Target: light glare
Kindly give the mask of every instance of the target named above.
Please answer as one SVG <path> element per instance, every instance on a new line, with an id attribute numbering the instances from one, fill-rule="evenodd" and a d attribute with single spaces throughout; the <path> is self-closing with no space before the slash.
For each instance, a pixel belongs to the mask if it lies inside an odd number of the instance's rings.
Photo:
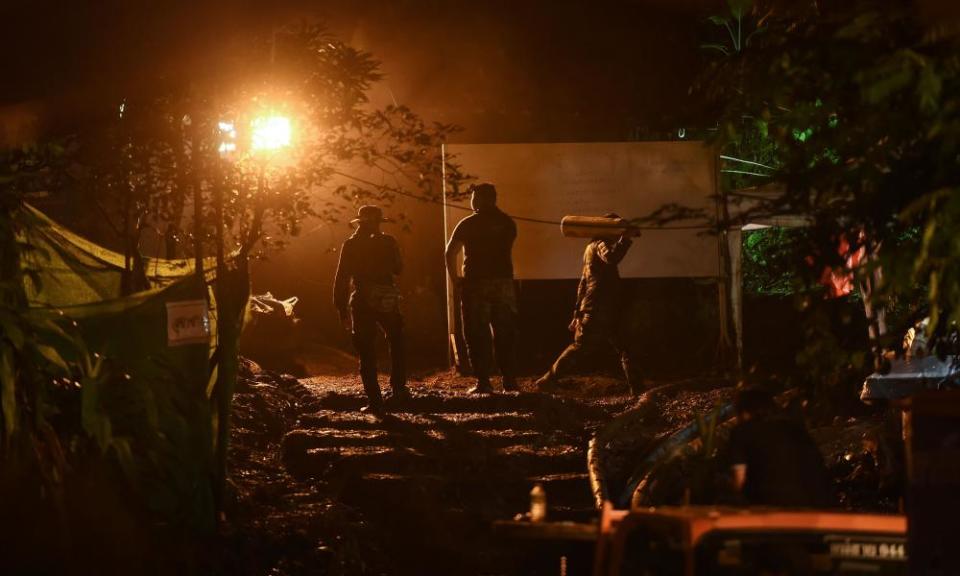
<path id="1" fill-rule="evenodd" d="M 221 156 L 228 156 L 237 151 L 237 142 L 236 144 L 237 133 L 233 121 L 219 121 L 218 126 L 221 142 L 218 149 Z"/>
<path id="2" fill-rule="evenodd" d="M 261 150 L 266 151 L 275 150 L 289 146 L 291 142 L 291 124 L 290 119 L 282 116 L 268 116 L 255 118 L 251 123 L 252 133 L 252 138 L 251 145 L 254 151 Z"/>

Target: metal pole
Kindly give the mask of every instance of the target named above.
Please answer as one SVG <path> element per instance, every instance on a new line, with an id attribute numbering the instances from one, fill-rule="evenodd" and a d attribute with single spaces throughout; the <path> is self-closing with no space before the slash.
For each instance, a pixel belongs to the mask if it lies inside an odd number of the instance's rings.
<path id="1" fill-rule="evenodd" d="M 456 330 L 454 293 L 449 273 L 446 269 L 444 275 L 445 281 L 445 285 L 447 309 L 447 341 L 448 363 L 451 368 L 456 368 L 455 334 Z M 442 204 L 444 228 L 444 248 L 450 232 L 447 207 L 446 151 L 445 143 L 441 143 L 441 161 L 443 202 Z"/>

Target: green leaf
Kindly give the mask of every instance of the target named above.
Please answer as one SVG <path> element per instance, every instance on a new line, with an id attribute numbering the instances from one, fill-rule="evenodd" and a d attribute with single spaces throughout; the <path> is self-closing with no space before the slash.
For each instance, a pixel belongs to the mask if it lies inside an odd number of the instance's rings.
<path id="1" fill-rule="evenodd" d="M 870 104 L 876 104 L 886 101 L 896 94 L 914 85 L 916 70 L 928 67 L 925 59 L 912 50 L 904 49 L 897 52 L 876 67 L 858 76 L 863 99 Z M 939 88 L 937 94 L 939 97 Z"/>
<path id="2" fill-rule="evenodd" d="M 16 350 L 20 350 L 24 347 L 25 341 L 25 334 L 16 317 L 3 311 L 0 311 L 0 328 L 1 332 L 11 343 Z"/>
<path id="3" fill-rule="evenodd" d="M 942 88 L 942 80 L 930 64 L 921 69 L 920 75 L 917 87 L 917 91 L 921 111 L 928 113 L 934 113 L 939 107 L 940 99 Z"/>
<path id="4" fill-rule="evenodd" d="M 876 25 L 879 19 L 878 14 L 873 12 L 859 15 L 849 24 L 839 29 L 835 34 L 836 38 L 841 39 L 863 40 L 867 38 L 873 37 L 876 29 L 880 27 Z"/>
<path id="5" fill-rule="evenodd" d="M 110 444 L 116 455 L 121 468 L 128 479 L 132 481 L 136 479 L 136 471 L 132 449 L 129 440 L 125 438 L 113 438 Z"/>
<path id="6" fill-rule="evenodd" d="M 768 138 L 769 134 L 768 124 L 766 121 L 758 119 L 755 124 L 760 137 L 764 139 Z"/>
<path id="7" fill-rule="evenodd" d="M 701 45 L 701 48 L 707 50 L 716 50 L 720 52 L 725 55 L 729 55 L 730 51 L 728 47 L 722 44 L 716 43 L 706 44 Z"/>
<path id="8" fill-rule="evenodd" d="M 44 333 L 62 338 L 66 340 L 72 340 L 70 336 L 65 332 L 61 326 L 54 321 L 48 318 L 42 318 L 33 322 L 34 328 L 39 332 Z"/>
<path id="9" fill-rule="evenodd" d="M 56 367 L 69 374 L 69 367 L 57 350 L 51 346 L 42 344 L 37 344 L 35 347 L 38 353 L 45 359 Z"/>
<path id="10" fill-rule="evenodd" d="M 740 19 L 749 11 L 753 4 L 752 0 L 727 0 L 727 4 L 730 11 L 734 16 L 735 18 Z"/>
<path id="11" fill-rule="evenodd" d="M 100 405 L 101 389 L 102 382 L 98 379 L 85 377 L 81 381 L 81 424 L 84 431 L 96 441 L 103 453 L 109 448 L 112 432 L 110 420 L 102 410 Z"/>
<path id="12" fill-rule="evenodd" d="M 727 17 L 716 15 L 708 16 L 708 20 L 712 23 L 716 25 L 725 27 L 729 26 L 729 21 Z"/>
<path id="13" fill-rule="evenodd" d="M 9 346 L 3 345 L 0 354 L 0 402 L 2 409 L 4 424 L 5 441 L 8 442 L 17 429 L 16 383 L 15 378 L 14 356 L 13 351 Z"/>

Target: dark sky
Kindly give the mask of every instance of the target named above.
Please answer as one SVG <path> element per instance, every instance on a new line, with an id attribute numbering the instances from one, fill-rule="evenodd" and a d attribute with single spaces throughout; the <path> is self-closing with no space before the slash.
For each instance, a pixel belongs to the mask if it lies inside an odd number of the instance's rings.
<path id="1" fill-rule="evenodd" d="M 686 91 L 705 58 L 699 47 L 706 15 L 724 12 L 725 0 L 234 0 L 36 0 L 2 3 L 0 18 L 6 28 L 0 38 L 0 103 L 45 102 L 45 109 L 69 109 L 64 103 L 84 102 L 114 87 L 121 92 L 129 86 L 146 86 L 163 75 L 192 74 L 212 69 L 234 43 L 262 35 L 275 26 L 302 19 L 319 19 L 349 42 L 374 53 L 388 78 L 372 93 L 376 103 L 406 103 L 428 118 L 464 126 L 463 141 L 624 140 L 636 129 L 672 129 L 682 122 L 692 107 Z M 956 0 L 923 0 L 926 11 L 939 18 L 937 10 L 958 11 Z"/>
<path id="2" fill-rule="evenodd" d="M 598 0 L 591 2 L 555 0 L 367 0 L 206 2 L 123 0 L 80 2 L 37 0 L 33 2 L 4 3 L 0 15 L 7 28 L 0 42 L 0 63 L 5 79 L 0 89 L 0 100 L 7 103 L 38 100 L 58 102 L 87 98 L 117 84 L 117 79 L 143 86 L 162 74 L 209 69 L 233 42 L 261 35 L 272 27 L 300 19 L 319 19 L 350 43 L 370 51 L 380 60 L 387 79 L 372 95 L 376 103 L 405 103 L 430 119 L 462 125 L 466 130 L 461 138 L 472 141 L 626 139 L 633 127 L 670 125 L 670 117 L 683 112 L 688 87 L 700 60 L 696 30 L 704 15 L 723 9 L 722 0 Z"/>
<path id="3" fill-rule="evenodd" d="M 431 117 L 465 125 L 468 140 L 529 140 L 626 139 L 633 127 L 671 124 L 669 117 L 683 112 L 688 88 L 701 59 L 697 37 L 698 21 L 718 2 L 632 2 L 600 0 L 595 2 L 516 1 L 448 3 L 446 9 L 426 12 L 410 26 L 392 26 L 390 21 L 404 21 L 403 2 L 394 4 L 393 14 L 371 13 L 356 16 L 354 42 L 382 55 L 389 88 L 398 101 L 407 102 Z"/>

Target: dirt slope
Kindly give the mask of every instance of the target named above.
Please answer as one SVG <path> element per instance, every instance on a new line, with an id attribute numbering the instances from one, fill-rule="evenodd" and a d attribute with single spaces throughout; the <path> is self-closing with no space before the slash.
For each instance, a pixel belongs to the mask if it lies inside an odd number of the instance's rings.
<path id="1" fill-rule="evenodd" d="M 409 404 L 380 417 L 359 412 L 364 401 L 354 376 L 317 377 L 301 380 L 269 374 L 250 375 L 237 397 L 232 464 L 237 506 L 229 511 L 224 571 L 237 574 L 514 574 L 515 560 L 494 537 L 489 526 L 493 520 L 508 519 L 528 509 L 530 488 L 537 482 L 545 486 L 552 518 L 589 519 L 594 514 L 586 471 L 586 448 L 593 430 L 633 403 L 616 380 L 598 379 L 574 383 L 549 395 L 527 391 L 478 397 L 467 394 L 470 381 L 445 373 L 427 375 L 410 382 L 414 398 Z"/>

